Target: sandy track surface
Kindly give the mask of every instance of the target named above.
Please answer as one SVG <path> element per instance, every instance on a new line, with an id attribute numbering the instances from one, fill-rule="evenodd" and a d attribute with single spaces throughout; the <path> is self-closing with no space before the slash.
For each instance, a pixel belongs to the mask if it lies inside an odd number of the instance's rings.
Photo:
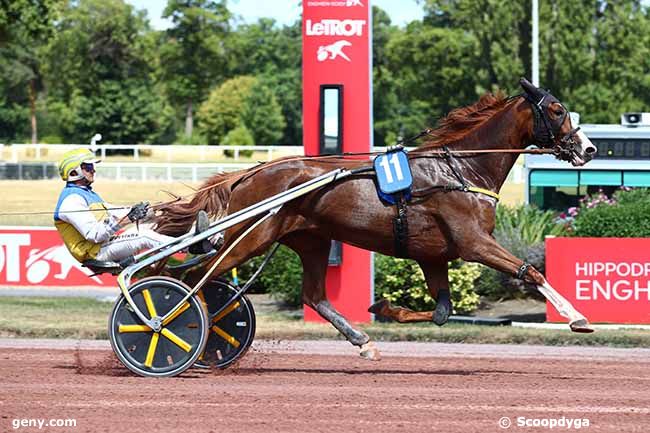
<path id="1" fill-rule="evenodd" d="M 261 341 L 236 366 L 224 371 L 190 370 L 178 378 L 154 379 L 132 376 L 116 359 L 106 342 L 59 340 L 0 340 L 0 431 L 105 432 L 326 432 L 491 432 L 508 431 L 521 432 L 576 431 L 574 427 L 517 427 L 522 416 L 530 423 L 535 419 L 590 420 L 587 428 L 581 420 L 582 432 L 650 432 L 650 352 L 646 349 L 567 348 L 530 346 L 459 345 L 410 343 L 378 343 L 385 358 L 379 362 L 363 361 L 349 344 L 343 342 Z M 13 429 L 15 419 L 76 419 L 76 427 L 29 427 Z M 509 417 L 513 425 L 505 431 L 497 424 L 502 417 Z"/>

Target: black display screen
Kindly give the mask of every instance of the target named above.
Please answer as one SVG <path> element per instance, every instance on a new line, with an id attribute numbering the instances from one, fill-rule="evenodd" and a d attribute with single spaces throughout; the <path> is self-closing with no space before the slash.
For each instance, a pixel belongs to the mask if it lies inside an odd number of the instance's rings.
<path id="1" fill-rule="evenodd" d="M 646 139 L 628 139 L 606 138 L 590 138 L 593 144 L 597 147 L 598 151 L 596 157 L 597 158 L 624 159 L 650 159 L 650 138 Z"/>

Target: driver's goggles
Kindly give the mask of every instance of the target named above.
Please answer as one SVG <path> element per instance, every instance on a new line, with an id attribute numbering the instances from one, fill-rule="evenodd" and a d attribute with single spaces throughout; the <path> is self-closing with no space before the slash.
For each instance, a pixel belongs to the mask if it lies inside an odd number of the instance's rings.
<path id="1" fill-rule="evenodd" d="M 87 172 L 95 172 L 95 167 L 93 163 L 81 163 L 80 168 L 81 166 L 81 169 Z"/>

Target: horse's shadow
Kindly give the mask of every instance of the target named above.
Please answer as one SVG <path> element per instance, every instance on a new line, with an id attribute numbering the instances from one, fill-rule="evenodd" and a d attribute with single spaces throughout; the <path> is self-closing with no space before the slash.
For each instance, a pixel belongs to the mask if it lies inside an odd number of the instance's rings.
<path id="1" fill-rule="evenodd" d="M 300 373 L 304 374 L 361 376 L 366 375 L 404 375 L 413 376 L 417 375 L 430 376 L 468 376 L 530 374 L 526 372 L 506 370 L 486 369 L 472 370 L 430 369 L 404 370 L 382 369 L 324 368 L 305 368 L 245 367 L 236 366 L 230 369 L 190 370 L 183 373 L 180 377 L 184 379 L 200 379 L 209 376 L 260 376 L 269 374 Z M 113 366 L 108 367 L 100 365 L 94 366 L 62 365 L 55 365 L 54 369 L 74 370 L 77 374 L 114 377 L 140 377 L 123 367 Z"/>
<path id="2" fill-rule="evenodd" d="M 342 374 L 347 375 L 407 375 L 444 376 L 476 376 L 498 374 L 505 374 L 509 375 L 516 374 L 526 374 L 528 373 L 505 370 L 460 370 L 438 369 L 397 370 L 389 369 L 349 369 L 299 368 L 281 368 L 247 367 L 238 367 L 231 373 L 234 375 L 257 375 L 283 373 L 298 373 L 330 375 Z"/>

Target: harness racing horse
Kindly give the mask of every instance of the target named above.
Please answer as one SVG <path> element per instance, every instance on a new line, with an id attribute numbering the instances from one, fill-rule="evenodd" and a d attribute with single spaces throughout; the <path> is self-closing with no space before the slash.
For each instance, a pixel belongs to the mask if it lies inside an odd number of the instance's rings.
<path id="1" fill-rule="evenodd" d="M 495 225 L 496 196 L 521 151 L 531 145 L 536 145 L 577 166 L 585 165 L 597 150 L 578 128 L 573 129 L 566 109 L 554 96 L 522 79 L 523 94 L 509 98 L 487 94 L 473 105 L 451 111 L 429 135 L 430 141 L 408 153 L 413 179 L 413 196 L 405 209 L 408 220 L 403 256 L 413 259 L 421 266 L 430 294 L 438 303 L 432 312 L 417 312 L 392 306 L 384 300 L 370 307 L 370 312 L 402 322 L 430 321 L 443 325 L 452 311 L 446 262 L 458 258 L 472 262 L 478 262 L 536 285 L 541 292 L 569 322 L 572 330 L 578 332 L 593 332 L 587 320 L 553 289 L 542 274 L 500 246 L 492 235 Z M 357 171 L 352 175 L 283 205 L 277 214 L 264 221 L 229 252 L 212 274 L 219 275 L 251 258 L 262 254 L 276 241 L 289 247 L 299 255 L 303 268 L 302 299 L 360 349 L 361 356 L 379 360 L 379 354 L 367 334 L 354 328 L 326 299 L 325 282 L 331 239 L 388 255 L 398 255 L 393 224 L 396 209 L 378 199 L 374 175 L 367 161 L 334 156 L 279 159 L 245 171 L 217 175 L 209 179 L 191 201 L 170 204 L 161 210 L 156 218 L 157 230 L 167 235 L 176 236 L 188 231 L 197 212 L 203 208 L 216 220 L 339 167 Z M 223 251 L 255 221 L 247 221 L 225 231 Z M 198 282 L 213 261 L 187 278 Z"/>

